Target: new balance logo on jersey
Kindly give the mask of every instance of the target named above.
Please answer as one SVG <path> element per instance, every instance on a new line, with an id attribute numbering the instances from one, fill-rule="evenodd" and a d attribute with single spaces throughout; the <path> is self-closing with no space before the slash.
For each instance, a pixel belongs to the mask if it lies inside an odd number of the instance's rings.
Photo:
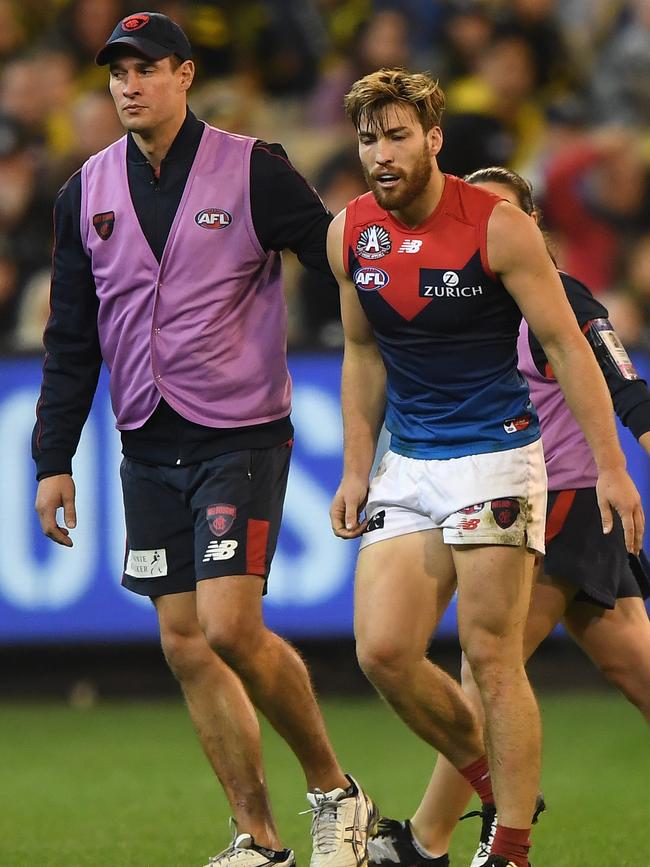
<path id="1" fill-rule="evenodd" d="M 398 253 L 402 253 L 415 254 L 419 252 L 422 246 L 423 241 L 419 239 L 405 239 L 398 250 Z"/>
<path id="2" fill-rule="evenodd" d="M 235 554 L 239 542 L 235 540 L 214 540 L 209 543 L 206 549 L 203 559 L 203 563 L 231 559 Z"/>
<path id="3" fill-rule="evenodd" d="M 382 226 L 373 224 L 362 230 L 356 245 L 356 252 L 359 257 L 372 260 L 381 258 L 391 252 L 392 244 L 388 231 Z"/>
<path id="4" fill-rule="evenodd" d="M 385 510 L 381 510 L 374 515 L 369 521 L 364 532 L 368 533 L 375 530 L 384 528 Z"/>

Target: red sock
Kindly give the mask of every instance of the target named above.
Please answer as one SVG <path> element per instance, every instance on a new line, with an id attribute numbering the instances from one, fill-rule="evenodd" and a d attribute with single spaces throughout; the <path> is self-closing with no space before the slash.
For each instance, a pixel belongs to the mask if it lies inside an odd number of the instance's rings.
<path id="1" fill-rule="evenodd" d="M 529 867 L 528 853 L 531 846 L 530 835 L 530 828 L 524 829 L 508 828 L 497 823 L 496 833 L 491 848 L 491 854 L 500 855 L 519 867 Z"/>
<path id="2" fill-rule="evenodd" d="M 483 756 L 475 762 L 459 771 L 474 789 L 484 804 L 494 804 L 494 798 L 487 756 Z"/>

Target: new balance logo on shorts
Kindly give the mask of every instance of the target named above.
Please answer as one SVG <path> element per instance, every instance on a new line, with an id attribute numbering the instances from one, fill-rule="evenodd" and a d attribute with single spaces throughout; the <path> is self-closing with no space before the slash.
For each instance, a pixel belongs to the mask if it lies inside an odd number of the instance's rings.
<path id="1" fill-rule="evenodd" d="M 378 529 L 382 529 L 384 526 L 385 510 L 381 510 L 374 515 L 369 521 L 364 532 L 368 533 Z"/>
<path id="2" fill-rule="evenodd" d="M 217 561 L 231 559 L 235 554 L 239 542 L 235 540 L 214 540 L 209 543 L 206 549 L 203 559 L 203 564 L 212 561 Z"/>

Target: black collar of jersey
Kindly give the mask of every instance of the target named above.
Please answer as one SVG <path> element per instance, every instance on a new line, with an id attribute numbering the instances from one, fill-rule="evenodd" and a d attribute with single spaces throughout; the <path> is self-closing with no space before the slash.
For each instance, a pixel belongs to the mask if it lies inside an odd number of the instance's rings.
<path id="1" fill-rule="evenodd" d="M 192 161 L 198 148 L 205 125 L 188 109 L 184 120 L 166 155 L 162 161 L 161 166 L 172 161 Z M 129 132 L 127 136 L 127 162 L 138 165 L 149 165 L 148 161 L 134 140 L 133 135 Z"/>

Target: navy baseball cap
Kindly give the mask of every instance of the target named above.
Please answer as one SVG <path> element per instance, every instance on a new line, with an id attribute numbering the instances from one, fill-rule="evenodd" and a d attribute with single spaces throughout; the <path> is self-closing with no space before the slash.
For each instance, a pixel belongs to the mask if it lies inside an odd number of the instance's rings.
<path id="1" fill-rule="evenodd" d="M 158 60 L 176 53 L 184 61 L 192 57 L 191 45 L 183 30 L 174 21 L 164 14 L 155 12 L 141 12 L 127 16 L 119 22 L 104 46 L 98 53 L 95 59 L 97 65 L 105 65 L 111 62 L 114 52 L 114 47 L 121 46 L 131 47 L 150 60 Z"/>

